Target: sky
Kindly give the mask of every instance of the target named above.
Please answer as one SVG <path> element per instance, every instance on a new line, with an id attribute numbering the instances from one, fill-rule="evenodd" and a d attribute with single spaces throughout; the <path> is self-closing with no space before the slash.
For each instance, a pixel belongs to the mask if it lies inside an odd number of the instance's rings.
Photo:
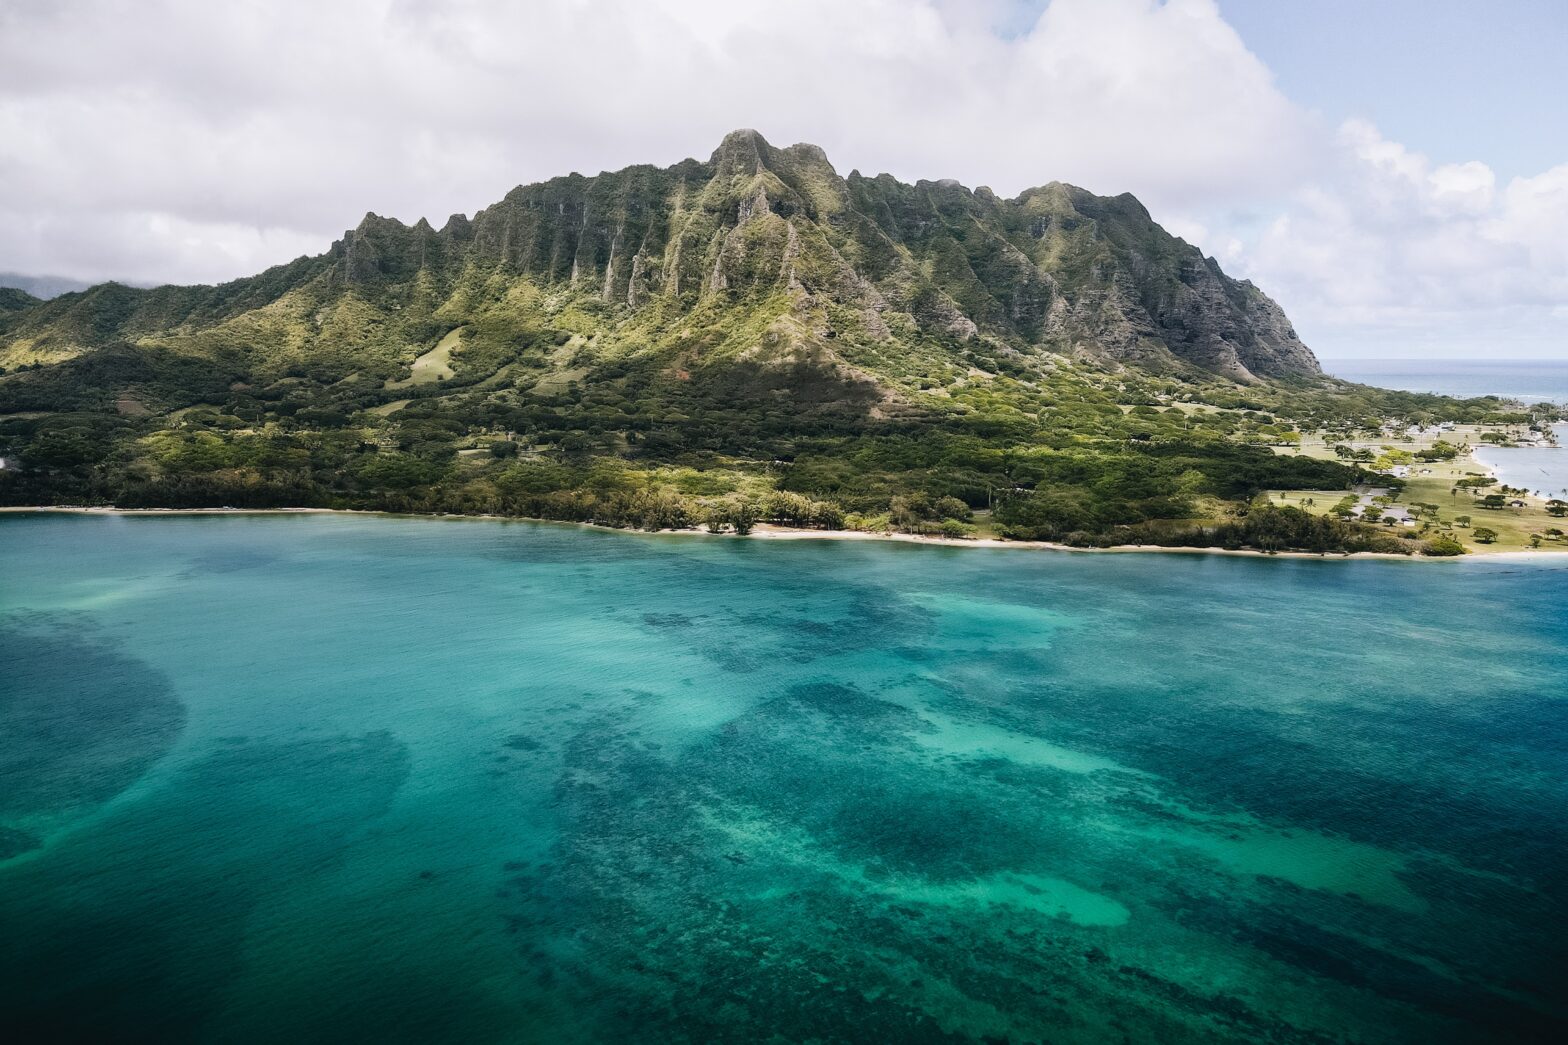
<path id="1" fill-rule="evenodd" d="M 840 171 L 889 172 L 905 180 L 951 177 L 1007 195 L 1055 179 L 1107 194 L 1133 191 L 1161 223 L 1276 297 L 1320 357 L 1568 358 L 1568 3 L 1563 0 L 591 0 L 74 0 L 0 0 L 0 271 L 139 283 L 225 281 L 326 247 L 369 211 L 411 221 L 477 211 L 521 182 L 709 154 L 727 130 L 752 126 L 777 145 L 806 140 L 822 146 Z"/>

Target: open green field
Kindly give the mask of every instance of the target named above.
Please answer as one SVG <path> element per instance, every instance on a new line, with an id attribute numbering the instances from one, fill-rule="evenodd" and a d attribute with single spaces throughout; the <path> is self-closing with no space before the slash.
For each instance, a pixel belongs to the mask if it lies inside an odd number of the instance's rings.
<path id="1" fill-rule="evenodd" d="M 461 343 L 461 328 L 450 331 L 440 340 L 435 347 L 416 358 L 412 365 L 410 377 L 398 381 L 389 380 L 385 382 L 385 388 L 403 388 L 434 383 L 450 379 L 455 373 L 451 366 L 452 353 Z"/>
<path id="2" fill-rule="evenodd" d="M 408 405 L 413 400 L 407 399 L 398 399 L 382 405 L 370 408 L 368 412 L 379 417 L 386 417 Z"/>
<path id="3" fill-rule="evenodd" d="M 1540 548 L 1544 550 L 1568 550 L 1568 541 L 1552 537 L 1548 530 L 1568 530 L 1568 520 L 1551 516 L 1541 499 L 1525 495 L 1507 497 L 1526 502 L 1523 508 L 1486 509 L 1479 503 L 1483 493 L 1500 491 L 1498 486 L 1482 490 L 1456 489 L 1458 480 L 1486 475 L 1489 471 L 1466 452 L 1451 461 L 1413 462 L 1404 490 L 1396 492 L 1396 504 L 1408 508 L 1417 504 L 1437 505 L 1436 519 L 1425 515 L 1422 527 L 1383 527 L 1391 533 L 1428 536 L 1438 533 L 1450 533 L 1472 553 L 1515 552 L 1533 550 L 1532 535 L 1541 535 Z M 1411 437 L 1407 435 L 1351 440 L 1326 440 L 1316 435 L 1304 438 L 1299 448 L 1281 447 L 1276 452 L 1333 460 L 1335 442 L 1380 453 L 1386 446 L 1409 452 L 1431 448 L 1440 438 L 1452 444 L 1478 445 L 1484 432 L 1519 435 L 1519 426 L 1481 425 L 1458 425 L 1451 431 Z M 1273 491 L 1268 495 L 1271 503 L 1298 507 L 1325 516 L 1349 491 Z M 1497 535 L 1495 542 L 1484 544 L 1474 539 L 1475 528 L 1492 529 Z M 1456 522 L 1468 516 L 1469 526 Z"/>

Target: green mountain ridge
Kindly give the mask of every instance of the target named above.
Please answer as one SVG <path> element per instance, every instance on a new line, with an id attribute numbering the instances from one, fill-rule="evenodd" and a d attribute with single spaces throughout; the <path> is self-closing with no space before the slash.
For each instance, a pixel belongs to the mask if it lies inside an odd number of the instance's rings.
<path id="1" fill-rule="evenodd" d="M 455 214 L 439 229 L 369 214 L 325 253 L 220 286 L 135 290 L 111 284 L 55 299 L 0 330 L 0 365 L 63 359 L 114 338 L 159 339 L 182 350 L 215 355 L 235 348 L 266 359 L 328 357 L 337 331 L 321 316 L 313 329 L 283 331 L 266 320 L 354 300 L 376 310 L 372 321 L 410 345 L 430 341 L 442 327 L 483 321 L 498 287 L 520 283 L 603 303 L 605 350 L 611 353 L 657 350 L 728 325 L 739 309 L 770 336 L 764 357 L 843 365 L 832 338 L 898 351 L 921 339 L 985 339 L 1011 351 L 1080 354 L 1156 368 L 1195 366 L 1242 382 L 1321 372 L 1277 305 L 1249 283 L 1229 279 L 1212 259 L 1163 231 L 1130 194 L 1108 199 L 1056 182 L 1007 200 L 948 181 L 903 184 L 886 175 L 839 177 L 820 148 L 806 144 L 776 150 L 752 130 L 729 134 L 705 164 L 691 159 L 666 169 L 640 166 L 590 177 L 573 175 L 517 188 L 471 219 Z M 228 338 L 243 326 L 247 344 Z"/>

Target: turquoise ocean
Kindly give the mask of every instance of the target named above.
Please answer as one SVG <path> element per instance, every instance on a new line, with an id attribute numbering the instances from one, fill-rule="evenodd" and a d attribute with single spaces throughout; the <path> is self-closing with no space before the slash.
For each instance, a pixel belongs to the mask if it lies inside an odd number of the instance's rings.
<path id="1" fill-rule="evenodd" d="M 1568 1032 L 1568 571 L 1568 563 L 1331 561 L 1190 555 L 1092 554 L 623 534 L 541 524 L 325 515 L 136 517 L 39 515 L 0 516 L 0 1033 L 9 1041 L 687 1041 L 1414 1042 L 1561 1041 Z"/>

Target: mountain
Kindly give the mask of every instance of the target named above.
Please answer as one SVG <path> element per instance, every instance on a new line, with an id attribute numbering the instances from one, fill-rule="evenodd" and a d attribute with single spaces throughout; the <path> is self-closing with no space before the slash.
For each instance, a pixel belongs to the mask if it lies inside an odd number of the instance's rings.
<path id="1" fill-rule="evenodd" d="M 0 313 L 9 312 L 17 312 L 29 309 L 40 303 L 41 299 L 19 288 L 6 286 L 0 286 Z"/>
<path id="2" fill-rule="evenodd" d="M 690 353 L 805 361 L 876 373 L 874 358 L 851 362 L 839 346 L 852 341 L 864 357 L 899 356 L 918 342 L 981 340 L 1009 351 L 1090 356 L 1155 369 L 1194 367 L 1240 382 L 1319 374 L 1319 366 L 1276 304 L 1251 284 L 1226 277 L 1215 261 L 1161 229 L 1133 196 L 1103 197 L 1057 182 L 1008 200 L 949 181 L 904 184 L 886 175 L 841 177 L 815 145 L 774 148 L 753 130 L 729 134 L 707 161 L 560 178 L 516 189 L 471 219 L 455 214 L 440 229 L 369 215 L 325 253 L 219 287 L 136 290 L 111 284 L 63 297 L 4 328 L 0 364 L 62 359 L 114 339 L 156 340 L 201 354 L 236 348 L 258 367 L 286 358 L 303 363 L 339 356 L 338 341 L 372 331 L 382 346 L 372 363 L 395 367 L 415 347 L 467 326 L 466 340 L 482 337 L 498 302 L 524 288 L 548 297 L 568 296 L 598 306 L 596 336 L 608 353 L 689 346 Z"/>
<path id="3" fill-rule="evenodd" d="M 21 291 L 32 297 L 45 300 L 67 293 L 83 291 L 90 288 L 92 284 L 82 281 L 56 276 L 32 276 L 16 273 L 0 273 L 0 290 L 14 290 Z"/>
<path id="4" fill-rule="evenodd" d="M 0 296 L 0 504 L 95 503 L 128 506 L 319 506 L 500 514 L 628 525 L 748 528 L 753 521 L 964 533 L 979 525 L 999 534 L 1089 542 L 1250 540 L 1234 521 L 1262 489 L 1334 490 L 1369 477 L 1353 464 L 1271 450 L 1295 445 L 1303 431 L 1380 425 L 1383 417 L 1490 417 L 1500 406 L 1384 392 L 1328 379 L 1273 301 L 1159 227 L 1133 196 L 1103 197 L 1057 182 L 1003 200 L 986 188 L 838 174 L 818 147 L 774 148 L 752 130 L 730 133 L 708 159 L 523 185 L 478 214 L 410 225 L 369 214 L 326 251 L 224 285 L 139 289 L 111 283 L 41 301 L 15 289 Z M 1366 547 L 1391 540 L 1311 515 L 1258 529 L 1270 546 Z"/>

